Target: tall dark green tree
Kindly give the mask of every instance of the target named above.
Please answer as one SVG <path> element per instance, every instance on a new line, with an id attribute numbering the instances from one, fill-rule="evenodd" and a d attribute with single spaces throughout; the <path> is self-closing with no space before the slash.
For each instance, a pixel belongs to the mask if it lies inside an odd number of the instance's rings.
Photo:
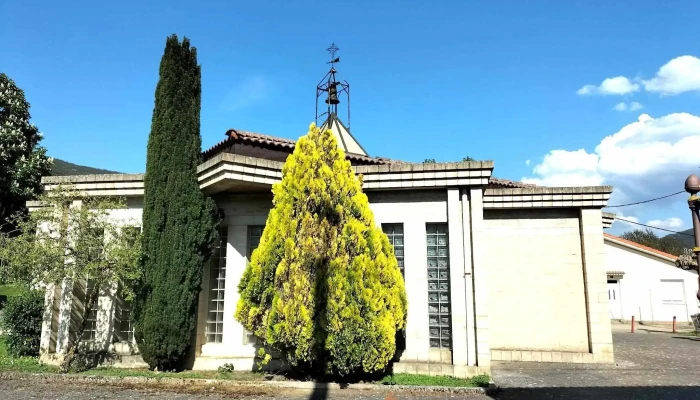
<path id="1" fill-rule="evenodd" d="M 214 201 L 204 196 L 198 186 L 196 168 L 201 162 L 200 110 L 201 106 L 201 70 L 198 64 L 196 50 L 185 37 L 181 43 L 175 34 L 167 38 L 165 49 L 160 65 L 160 77 L 156 89 L 151 131 L 148 142 L 143 215 L 143 278 L 140 284 L 135 309 L 135 332 L 140 352 L 150 367 L 163 371 L 183 369 L 196 321 L 196 308 L 202 277 L 203 263 L 209 258 L 220 219 Z"/>

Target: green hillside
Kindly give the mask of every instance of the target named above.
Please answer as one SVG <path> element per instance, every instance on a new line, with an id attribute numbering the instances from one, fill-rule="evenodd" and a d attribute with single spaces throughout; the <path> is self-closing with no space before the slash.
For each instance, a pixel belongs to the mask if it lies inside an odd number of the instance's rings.
<path id="1" fill-rule="evenodd" d="M 694 246 L 694 241 L 693 230 L 692 228 L 678 233 L 667 235 L 670 237 L 672 237 L 678 240 L 683 243 L 684 247 L 689 248 L 695 247 Z M 687 236 L 690 235 L 692 236 Z"/>
<path id="2" fill-rule="evenodd" d="M 120 172 L 118 172 L 101 169 L 85 166 L 75 164 L 71 163 L 58 159 L 54 158 L 54 162 L 52 167 L 51 174 L 53 176 L 81 175 L 100 174 L 116 174 Z"/>

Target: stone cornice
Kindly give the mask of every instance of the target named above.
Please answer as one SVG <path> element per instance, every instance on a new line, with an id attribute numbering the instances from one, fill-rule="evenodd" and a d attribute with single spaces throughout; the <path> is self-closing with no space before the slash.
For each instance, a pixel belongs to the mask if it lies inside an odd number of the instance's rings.
<path id="1" fill-rule="evenodd" d="M 52 176 L 42 178 L 45 190 L 49 191 L 55 189 L 59 184 L 69 185 L 76 190 L 94 196 L 122 196 L 126 197 L 143 196 L 143 184 L 144 174 L 99 174 L 97 175 Z"/>
<path id="2" fill-rule="evenodd" d="M 616 214 L 606 212 L 602 212 L 603 229 L 604 228 L 610 228 L 615 220 Z"/>
<path id="3" fill-rule="evenodd" d="M 467 186 L 480 186 L 488 184 L 493 167 L 493 161 L 471 161 L 455 163 L 415 164 L 405 163 L 354 167 L 355 173 L 363 175 L 364 181 L 363 187 L 368 190 L 381 189 L 424 188 Z M 268 160 L 228 153 L 221 153 L 198 166 L 197 170 L 200 188 L 209 194 L 225 190 L 234 183 L 243 183 L 253 185 L 271 185 L 281 180 L 282 162 Z M 48 191 L 60 184 L 71 184 L 78 190 L 92 195 L 143 196 L 143 174 L 105 174 L 103 175 L 88 175 L 45 177 L 41 180 Z"/>
<path id="4" fill-rule="evenodd" d="M 398 163 L 385 165 L 359 166 L 354 168 L 357 173 L 363 175 L 364 189 L 432 188 L 443 187 L 485 186 L 489 181 L 493 168 L 493 161 L 466 161 L 468 162 L 420 164 Z"/>
<path id="5" fill-rule="evenodd" d="M 485 209 L 520 208 L 543 208 L 584 207 L 601 208 L 606 205 L 612 192 L 612 186 L 596 186 L 592 187 L 546 187 L 485 189 L 483 203 Z"/>

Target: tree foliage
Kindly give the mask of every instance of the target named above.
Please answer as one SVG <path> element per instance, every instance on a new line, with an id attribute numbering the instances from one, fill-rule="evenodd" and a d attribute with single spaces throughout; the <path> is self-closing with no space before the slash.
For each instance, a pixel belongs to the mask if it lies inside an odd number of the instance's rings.
<path id="1" fill-rule="evenodd" d="M 118 285 L 124 298 L 129 299 L 133 297 L 132 282 L 142 276 L 138 260 L 140 256 L 140 234 L 135 222 L 116 217 L 113 212 L 126 207 L 124 199 L 87 196 L 68 186 L 59 186 L 40 196 L 41 207 L 29 214 L 28 218 L 17 217 L 13 220 L 17 227 L 15 231 L 0 234 L 0 257 L 3 261 L 4 274 L 10 282 L 20 285 L 31 291 L 49 284 L 60 285 L 65 278 L 75 284 L 88 278 L 98 290 L 93 290 L 86 300 L 88 310 L 95 308 L 100 291 L 108 289 L 112 285 Z M 68 369 L 78 347 L 87 321 L 83 314 L 76 340 L 69 345 L 63 368 Z"/>
<path id="2" fill-rule="evenodd" d="M 668 235 L 660 238 L 656 233 L 649 229 L 644 230 L 636 229 L 635 230 L 626 232 L 621 235 L 622 238 L 677 256 L 683 254 L 684 248 L 685 248 L 684 244 L 675 237 Z"/>
<path id="3" fill-rule="evenodd" d="M 281 352 L 292 365 L 303 366 L 329 374 L 345 375 L 360 372 L 370 373 L 384 369 L 395 353 L 395 332 L 404 329 L 407 304 L 403 280 L 392 248 L 387 237 L 375 224 L 366 195 L 361 191 L 361 178 L 357 178 L 330 130 L 323 132 L 312 124 L 308 134 L 300 138 L 293 153 L 284 164 L 281 182 L 273 186 L 274 201 L 259 246 L 254 252 L 239 284 L 240 298 L 235 316 L 247 329 L 259 337 L 268 349 Z"/>
<path id="4" fill-rule="evenodd" d="M 160 78 L 156 89 L 151 131 L 148 142 L 143 219 L 143 261 L 144 275 L 134 307 L 136 316 L 135 333 L 140 352 L 150 367 L 165 370 L 181 369 L 190 344 L 196 321 L 196 309 L 202 276 L 202 265 L 209 257 L 219 221 L 218 211 L 213 200 L 205 197 L 199 188 L 196 169 L 201 162 L 200 114 L 201 102 L 201 74 L 196 52 L 185 37 L 181 44 L 176 35 L 167 38 L 165 49 L 160 65 Z"/>
<path id="5" fill-rule="evenodd" d="M 23 92 L 5 73 L 0 73 L 0 230 L 5 232 L 14 228 L 5 221 L 18 212 L 25 210 L 26 201 L 34 199 L 41 191 L 41 177 L 50 173 L 51 161 L 46 155 L 46 149 L 39 145 L 42 136 L 37 127 L 30 122 L 30 105 L 26 100 Z"/>

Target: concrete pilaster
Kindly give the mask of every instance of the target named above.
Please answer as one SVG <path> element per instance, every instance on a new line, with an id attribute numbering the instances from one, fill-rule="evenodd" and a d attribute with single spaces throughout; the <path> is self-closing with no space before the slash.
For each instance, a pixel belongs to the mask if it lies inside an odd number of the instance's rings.
<path id="1" fill-rule="evenodd" d="M 408 302 L 406 336 L 406 348 L 400 361 L 426 361 L 430 359 L 428 304 L 427 271 L 427 256 L 425 226 L 425 222 L 418 220 L 409 220 L 404 223 L 404 261 L 405 285 L 406 291 L 409 295 Z"/>
<path id="2" fill-rule="evenodd" d="M 485 245 L 484 238 L 483 203 L 483 191 L 480 187 L 475 189 L 470 189 L 470 215 L 472 242 L 472 256 L 474 291 L 474 298 L 475 320 L 477 365 L 481 367 L 489 366 L 491 359 L 489 341 L 489 330 L 487 300 L 488 300 L 487 275 L 483 251 Z"/>
<path id="3" fill-rule="evenodd" d="M 61 284 L 58 317 L 58 325 L 56 343 L 56 353 L 60 354 L 64 354 L 67 350 L 70 340 L 72 320 L 73 296 L 73 280 L 70 278 L 64 278 Z"/>
<path id="4" fill-rule="evenodd" d="M 464 270 L 466 314 L 467 340 L 467 366 L 476 366 L 476 344 L 475 327 L 473 274 L 472 255 L 472 245 L 471 222 L 469 194 L 466 190 L 461 194 L 462 200 L 462 210 L 464 265 Z"/>
<path id="5" fill-rule="evenodd" d="M 590 350 L 596 362 L 613 362 L 613 347 L 608 302 L 604 242 L 601 209 L 580 209 L 580 229 L 581 235 L 583 268 Z"/>
<path id="6" fill-rule="evenodd" d="M 451 310 L 452 338 L 452 365 L 466 366 L 468 362 L 467 325 L 466 295 L 464 257 L 464 249 L 462 213 L 462 206 L 459 189 L 447 189 L 447 204 L 449 239 L 450 270 Z"/>
<path id="7" fill-rule="evenodd" d="M 46 287 L 44 303 L 44 310 L 42 318 L 42 323 L 40 345 L 40 354 L 46 354 L 51 352 L 52 330 L 52 324 L 54 317 L 54 301 L 56 296 L 60 296 L 60 291 L 58 294 L 56 289 L 57 289 L 55 284 L 48 284 Z"/>
<path id="8" fill-rule="evenodd" d="M 99 350 L 107 350 L 112 342 L 115 326 L 115 318 L 116 304 L 115 300 L 117 295 L 117 284 L 114 283 L 105 288 L 101 292 L 96 305 L 97 309 L 96 322 L 95 345 Z"/>

